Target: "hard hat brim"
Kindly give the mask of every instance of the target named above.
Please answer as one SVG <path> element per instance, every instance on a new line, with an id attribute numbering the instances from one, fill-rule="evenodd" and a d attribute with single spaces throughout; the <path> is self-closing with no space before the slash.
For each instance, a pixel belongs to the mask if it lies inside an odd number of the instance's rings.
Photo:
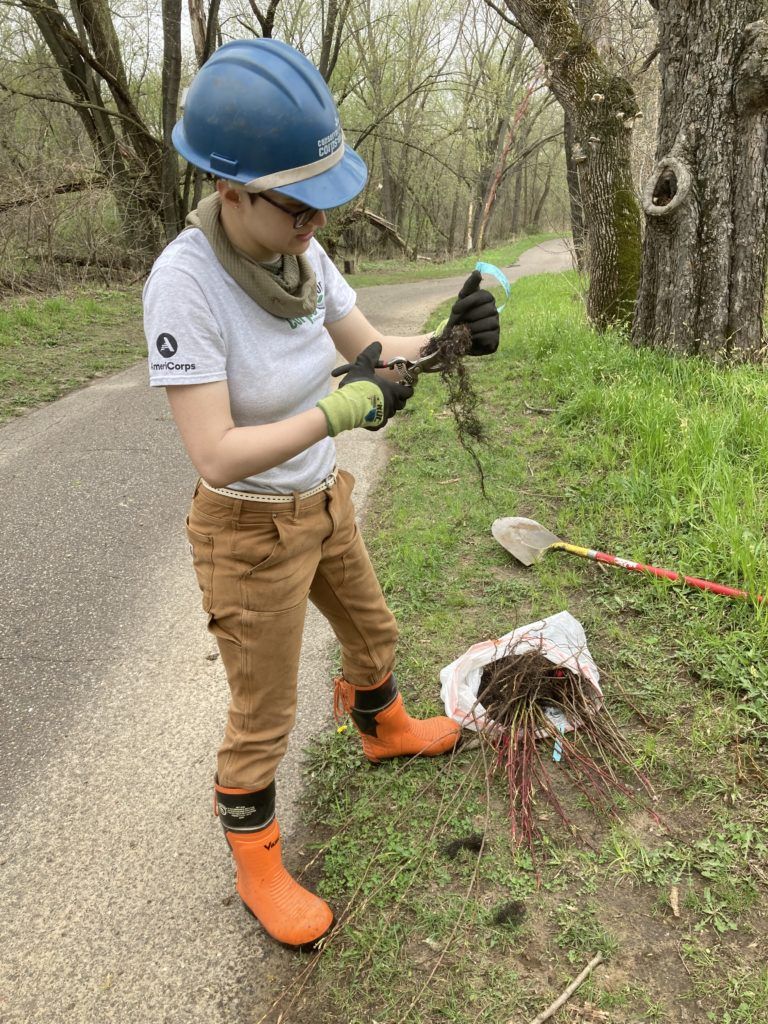
<path id="1" fill-rule="evenodd" d="M 361 192 L 368 178 L 368 169 L 362 158 L 346 144 L 341 160 L 328 170 L 299 182 L 271 189 L 315 209 L 331 209 L 349 202 Z M 172 139 L 174 147 L 184 159 L 206 172 L 220 178 L 228 178 L 245 184 L 252 176 L 235 173 L 229 176 L 223 170 L 213 168 L 208 159 L 204 159 L 189 145 L 182 120 L 173 128 Z"/>
<path id="2" fill-rule="evenodd" d="M 342 158 L 335 166 L 320 174 L 296 183 L 283 186 L 271 190 L 316 209 L 331 209 L 342 205 L 354 199 L 363 189 L 368 177 L 368 169 L 362 158 L 347 145 Z"/>

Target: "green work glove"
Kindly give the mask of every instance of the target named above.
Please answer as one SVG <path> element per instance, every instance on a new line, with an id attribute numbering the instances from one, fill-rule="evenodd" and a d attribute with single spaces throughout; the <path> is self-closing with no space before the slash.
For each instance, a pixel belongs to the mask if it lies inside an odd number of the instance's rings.
<path id="1" fill-rule="evenodd" d="M 341 432 L 360 426 L 375 430 L 384 425 L 384 399 L 380 388 L 375 382 L 362 380 L 348 384 L 344 389 L 338 389 L 319 401 L 317 405 L 323 412 L 327 420 L 329 436 L 334 437 Z"/>
<path id="2" fill-rule="evenodd" d="M 373 342 L 359 354 L 352 367 L 342 380 L 337 391 L 320 400 L 317 404 L 325 414 L 330 436 L 335 436 L 342 431 L 360 426 L 370 430 L 379 430 L 398 411 L 403 408 L 406 402 L 413 394 L 413 388 L 409 385 L 379 377 L 375 373 L 382 349 L 380 342 Z"/>

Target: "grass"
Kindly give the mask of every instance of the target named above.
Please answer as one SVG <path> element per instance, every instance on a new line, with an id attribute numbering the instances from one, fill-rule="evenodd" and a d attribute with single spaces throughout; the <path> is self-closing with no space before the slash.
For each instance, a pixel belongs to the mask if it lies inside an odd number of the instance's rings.
<path id="1" fill-rule="evenodd" d="M 408 283 L 418 280 L 434 279 L 455 276 L 472 271 L 478 259 L 503 267 L 513 265 L 521 254 L 533 246 L 560 236 L 552 233 L 541 233 L 520 238 L 489 249 L 453 260 L 437 263 L 429 263 L 400 260 L 372 261 L 361 260 L 358 264 L 359 268 L 355 274 L 345 275 L 352 288 L 357 288 L 374 285 Z"/>
<path id="2" fill-rule="evenodd" d="M 139 360 L 146 350 L 141 325 L 140 291 L 133 290 L 116 290 L 80 291 L 45 299 L 8 300 L 0 306 L 0 422 L 59 397 L 95 378 L 127 367 Z"/>
<path id="3" fill-rule="evenodd" d="M 364 533 L 401 631 L 397 672 L 411 713 L 439 712 L 439 670 L 473 643 L 566 608 L 583 623 L 611 708 L 659 796 L 652 809 L 625 803 L 617 818 L 599 820 L 563 782 L 562 797 L 577 834 L 570 836 L 550 813 L 534 859 L 510 847 L 503 779 L 487 779 L 482 750 L 462 749 L 452 759 L 364 768 L 352 729 L 327 735 L 310 753 L 310 799 L 324 868 L 319 887 L 341 914 L 342 928 L 311 969 L 313 1018 L 321 1022 L 525 1022 L 544 1009 L 599 949 L 607 959 L 558 1015 L 559 1020 L 768 1022 L 768 973 L 765 968 L 768 813 L 765 784 L 768 739 L 768 611 L 554 552 L 529 570 L 520 567 L 491 539 L 489 526 L 496 516 L 517 514 L 536 519 L 568 540 L 764 593 L 768 590 L 765 524 L 768 520 L 768 381 L 760 368 L 718 370 L 703 362 L 632 349 L 619 335 L 596 336 L 585 322 L 574 276 L 564 275 L 521 280 L 505 313 L 502 345 L 497 356 L 471 364 L 491 441 L 480 451 L 490 500 L 482 499 L 474 466 L 458 445 L 438 379 L 420 381 L 417 398 L 394 422 L 389 435 L 393 454 Z M 484 835 L 482 853 L 467 849 L 449 858 L 446 844 L 471 834 Z M 282 1008 L 301 1017 L 301 996 Z M 529 414 L 526 406 L 556 410 L 550 415 Z M 512 921 L 497 914 L 512 902 Z"/>

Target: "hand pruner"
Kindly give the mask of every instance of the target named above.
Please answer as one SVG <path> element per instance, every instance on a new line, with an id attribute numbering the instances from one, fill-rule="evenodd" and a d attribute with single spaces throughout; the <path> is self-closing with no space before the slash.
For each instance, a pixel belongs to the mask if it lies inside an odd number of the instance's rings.
<path id="1" fill-rule="evenodd" d="M 439 350 L 414 360 L 401 356 L 396 356 L 386 361 L 380 360 L 375 364 L 375 368 L 393 370 L 398 373 L 400 382 L 410 386 L 414 386 L 420 373 L 437 369 L 441 355 Z M 343 376 L 354 368 L 354 364 L 349 363 L 336 367 L 330 374 L 334 377 Z"/>

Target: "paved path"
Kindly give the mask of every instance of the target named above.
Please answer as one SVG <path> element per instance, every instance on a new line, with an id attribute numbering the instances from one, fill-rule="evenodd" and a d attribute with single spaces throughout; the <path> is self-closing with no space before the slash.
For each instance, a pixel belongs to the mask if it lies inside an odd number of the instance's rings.
<path id="1" fill-rule="evenodd" d="M 5 1024 L 239 1024 L 257 1020 L 279 978 L 294 971 L 294 957 L 263 938 L 232 894 L 232 869 L 220 830 L 211 813 L 211 778 L 226 707 L 226 685 L 213 641 L 207 636 L 181 527 L 195 479 L 160 391 L 149 391 L 143 363 L 0 428 L 0 596 L 0 670 L 2 684 L 0 786 L 3 906 L 0 945 L 0 1020 Z M 300 786 L 301 750 L 310 736 L 329 726 L 334 653 L 331 633 L 319 615 L 311 614 L 306 627 L 300 686 L 300 723 L 278 777 L 280 819 L 287 838 L 287 860 L 300 863 L 303 851 L 290 839 L 296 828 L 295 796 Z M 384 333 L 413 333 L 436 304 L 455 294 L 464 277 L 360 290 L 360 306 Z M 387 457 L 383 436 L 357 430 L 339 438 L 339 462 L 356 473 L 359 512 Z M 564 269 L 571 264 L 564 246 L 552 241 L 527 252 L 509 276 Z"/>

